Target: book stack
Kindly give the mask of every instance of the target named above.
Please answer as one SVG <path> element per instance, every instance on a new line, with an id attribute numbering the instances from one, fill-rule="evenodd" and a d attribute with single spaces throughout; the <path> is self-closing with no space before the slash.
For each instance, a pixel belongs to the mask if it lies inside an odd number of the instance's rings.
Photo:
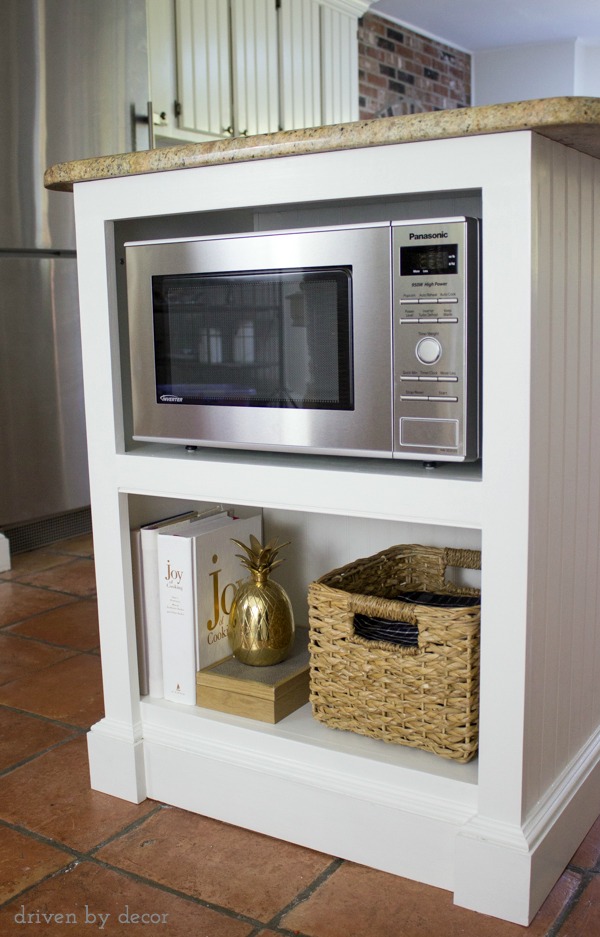
<path id="1" fill-rule="evenodd" d="M 236 552 L 238 548 L 231 541 L 232 537 L 246 542 L 251 534 L 262 540 L 262 516 L 257 512 L 243 518 L 238 512 L 207 504 L 196 511 L 161 520 L 132 532 L 133 564 L 141 694 L 191 705 L 196 705 L 196 672 L 232 655 L 227 634 L 228 617 L 237 582 L 246 576 Z"/>

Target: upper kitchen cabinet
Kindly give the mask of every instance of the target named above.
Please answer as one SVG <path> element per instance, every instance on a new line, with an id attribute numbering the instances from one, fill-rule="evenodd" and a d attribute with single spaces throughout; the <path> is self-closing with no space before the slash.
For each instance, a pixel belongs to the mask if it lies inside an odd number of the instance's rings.
<path id="1" fill-rule="evenodd" d="M 178 141 L 193 142 L 228 136 L 250 135 L 358 119 L 358 66 L 357 21 L 370 5 L 366 0 L 166 0 L 147 0 L 150 74 L 155 140 L 157 145 Z"/>
<path id="2" fill-rule="evenodd" d="M 280 102 L 280 128 L 284 130 L 297 129 L 354 120 L 358 120 L 358 43 L 357 34 L 358 18 L 366 12 L 369 3 L 358 0 L 279 0 Z"/>

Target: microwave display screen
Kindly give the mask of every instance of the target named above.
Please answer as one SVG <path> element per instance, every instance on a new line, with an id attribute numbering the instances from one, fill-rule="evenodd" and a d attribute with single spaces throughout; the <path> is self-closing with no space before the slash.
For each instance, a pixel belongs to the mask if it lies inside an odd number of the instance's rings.
<path id="1" fill-rule="evenodd" d="M 157 403 L 311 409 L 353 410 L 352 272 L 350 267 L 329 267 L 222 273 L 152 276 L 156 394 Z"/>
<path id="2" fill-rule="evenodd" d="M 401 276 L 430 275 L 441 275 L 456 274 L 458 270 L 458 244 L 432 244 L 431 245 L 407 246 L 401 248 L 400 267 Z"/>

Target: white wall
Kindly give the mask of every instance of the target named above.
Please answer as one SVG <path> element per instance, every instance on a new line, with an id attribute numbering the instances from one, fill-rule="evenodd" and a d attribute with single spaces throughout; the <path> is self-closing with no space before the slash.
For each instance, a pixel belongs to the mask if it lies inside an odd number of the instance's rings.
<path id="1" fill-rule="evenodd" d="M 574 83 L 577 57 L 576 52 L 577 40 L 551 43 L 540 43 L 490 49 L 473 53 L 473 104 L 484 105 L 539 98 L 575 95 Z"/>
<path id="2" fill-rule="evenodd" d="M 575 74 L 575 94 L 579 95 L 600 97 L 600 40 L 586 40 L 578 39 L 576 49 Z"/>
<path id="3" fill-rule="evenodd" d="M 490 49 L 473 53 L 473 104 L 484 105 L 539 98 L 576 95 L 600 97 L 600 40 L 573 39 L 550 43 L 537 43 Z"/>

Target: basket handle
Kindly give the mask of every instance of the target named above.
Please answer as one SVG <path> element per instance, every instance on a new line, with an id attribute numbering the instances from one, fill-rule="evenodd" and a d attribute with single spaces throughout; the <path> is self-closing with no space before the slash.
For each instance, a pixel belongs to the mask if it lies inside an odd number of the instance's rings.
<path id="1" fill-rule="evenodd" d="M 476 550 L 461 549 L 453 548 L 444 548 L 444 565 L 446 569 L 448 566 L 469 569 L 481 570 L 481 552 Z"/>

